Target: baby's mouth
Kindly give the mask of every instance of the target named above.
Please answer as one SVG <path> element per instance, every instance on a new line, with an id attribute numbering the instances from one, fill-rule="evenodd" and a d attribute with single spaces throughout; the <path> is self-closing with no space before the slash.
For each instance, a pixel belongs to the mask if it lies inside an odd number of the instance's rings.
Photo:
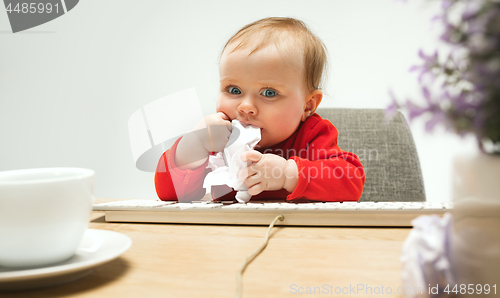
<path id="1" fill-rule="evenodd" d="M 240 121 L 241 125 L 245 126 L 243 127 L 251 126 L 256 128 L 260 128 L 261 130 L 263 129 L 253 124 L 248 123 L 246 122 Z"/>

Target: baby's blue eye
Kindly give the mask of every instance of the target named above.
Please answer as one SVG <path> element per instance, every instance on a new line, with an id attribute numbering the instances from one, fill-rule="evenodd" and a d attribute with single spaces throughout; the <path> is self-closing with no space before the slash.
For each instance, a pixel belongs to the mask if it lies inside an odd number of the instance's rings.
<path id="1" fill-rule="evenodd" d="M 266 89 L 260 94 L 266 97 L 273 97 L 277 95 L 277 92 L 271 89 Z"/>
<path id="2" fill-rule="evenodd" d="M 234 87 L 230 87 L 228 90 L 230 94 L 234 94 L 237 95 L 241 94 L 241 90 L 237 89 L 239 88 Z"/>

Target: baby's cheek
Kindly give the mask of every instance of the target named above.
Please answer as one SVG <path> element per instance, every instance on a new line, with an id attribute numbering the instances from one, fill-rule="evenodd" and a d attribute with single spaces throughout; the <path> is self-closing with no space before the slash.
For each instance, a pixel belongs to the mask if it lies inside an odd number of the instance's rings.
<path id="1" fill-rule="evenodd" d="M 228 116 L 231 120 L 236 118 L 234 110 L 227 102 L 219 100 L 217 103 L 216 110 L 218 112 L 222 112 Z"/>
<path id="2" fill-rule="evenodd" d="M 282 135 L 287 135 L 288 133 L 288 136 L 292 134 L 296 127 L 295 126 L 295 122 L 297 122 L 292 120 L 294 119 L 285 118 L 287 119 L 283 119 L 283 121 L 277 121 L 276 126 L 277 131 Z"/>
<path id="3" fill-rule="evenodd" d="M 265 146 L 271 146 L 276 144 L 279 143 L 287 138 L 286 133 L 284 133 L 282 129 L 283 129 L 282 126 L 275 125 L 275 126 L 270 129 L 264 129 L 262 132 L 261 139 L 261 143 Z"/>

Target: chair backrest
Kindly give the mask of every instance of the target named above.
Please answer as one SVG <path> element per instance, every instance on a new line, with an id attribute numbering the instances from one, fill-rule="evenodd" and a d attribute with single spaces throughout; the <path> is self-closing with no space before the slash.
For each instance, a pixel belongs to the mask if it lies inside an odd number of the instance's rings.
<path id="1" fill-rule="evenodd" d="M 342 150 L 354 153 L 358 156 L 365 170 L 365 183 L 362 196 L 359 201 L 373 201 L 377 202 L 390 201 L 426 201 L 425 192 L 419 159 L 411 132 L 404 116 L 399 111 L 392 119 L 387 119 L 383 109 L 351 109 L 323 108 L 316 111 L 322 118 L 330 120 L 339 132 L 338 145 Z"/>

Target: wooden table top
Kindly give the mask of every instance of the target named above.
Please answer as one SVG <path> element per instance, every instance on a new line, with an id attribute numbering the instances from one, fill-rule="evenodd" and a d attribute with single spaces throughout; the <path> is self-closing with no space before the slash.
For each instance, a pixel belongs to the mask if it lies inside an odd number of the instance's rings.
<path id="1" fill-rule="evenodd" d="M 120 257 L 95 268 L 89 276 L 69 284 L 45 289 L 16 293 L 0 293 L 1 297 L 211 297 L 235 297 L 237 274 L 243 260 L 263 242 L 267 227 L 259 226 L 113 223 L 104 222 L 104 212 L 93 212 L 89 228 L 115 231 L 128 235 L 133 241 L 132 247 Z M 402 245 L 411 228 L 341 227 L 274 227 L 267 247 L 247 268 L 243 276 L 243 297 L 294 297 L 302 293 L 309 297 L 403 297 L 402 292 L 401 267 L 399 259 Z"/>

